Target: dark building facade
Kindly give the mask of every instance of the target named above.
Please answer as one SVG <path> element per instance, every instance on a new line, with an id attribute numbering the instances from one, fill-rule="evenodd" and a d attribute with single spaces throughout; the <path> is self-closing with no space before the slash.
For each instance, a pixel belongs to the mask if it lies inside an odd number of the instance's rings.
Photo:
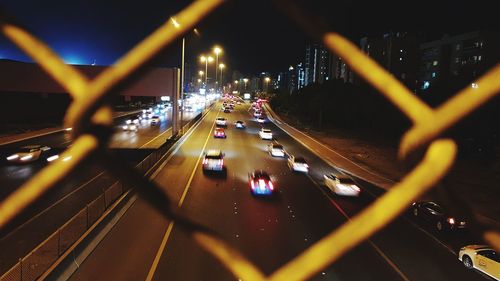
<path id="1" fill-rule="evenodd" d="M 452 87 L 457 85 L 450 85 L 455 83 L 470 83 L 479 77 L 496 64 L 500 59 L 500 34 L 494 32 L 484 31 L 477 31 L 453 36 L 446 36 L 439 40 L 425 43 L 420 45 L 421 59 L 418 74 L 418 92 L 423 95 L 437 82 L 448 84 Z"/>
<path id="2" fill-rule="evenodd" d="M 360 49 L 379 64 L 383 67 L 412 91 L 416 92 L 418 61 L 418 42 L 416 36 L 413 35 L 406 32 L 390 32 L 378 37 L 363 37 L 360 41 Z"/>
<path id="3" fill-rule="evenodd" d="M 330 55 L 327 49 L 323 45 L 319 44 L 310 44 L 306 47 L 306 51 L 304 63 L 304 76 L 305 86 L 313 83 L 317 83 L 321 84 L 325 81 L 329 79 L 329 74 L 330 72 L 329 67 Z"/>

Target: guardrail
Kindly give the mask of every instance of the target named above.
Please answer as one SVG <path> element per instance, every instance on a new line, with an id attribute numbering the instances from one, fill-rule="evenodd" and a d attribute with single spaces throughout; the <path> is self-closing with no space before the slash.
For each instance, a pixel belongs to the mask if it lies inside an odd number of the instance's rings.
<path id="1" fill-rule="evenodd" d="M 59 228 L 27 255 L 22 258 L 12 267 L 0 277 L 0 281 L 30 281 L 35 280 L 42 274 L 82 236 L 113 204 L 117 199 L 133 187 L 124 181 L 116 181 L 112 185 L 102 188 L 102 193 L 80 210 L 62 226 Z M 135 166 L 136 171 L 143 175 L 147 176 L 151 173 L 153 168 L 158 165 L 178 138 L 174 136 L 169 139 L 159 148 L 150 154 Z M 197 121 L 201 119 L 204 114 L 203 111 L 183 126 L 183 130 L 189 130 Z"/>
<path id="2" fill-rule="evenodd" d="M 309 248 L 303 253 L 267 276 L 235 249 L 207 228 L 193 223 L 171 209 L 169 197 L 157 186 L 122 164 L 106 150 L 111 123 L 111 109 L 104 105 L 105 98 L 115 93 L 115 89 L 123 86 L 167 46 L 222 4 L 223 0 L 198 0 L 171 18 L 119 60 L 113 68 L 109 68 L 91 81 L 72 67 L 66 64 L 47 46 L 21 27 L 2 17 L 0 24 L 3 34 L 33 58 L 48 73 L 70 93 L 73 99 L 65 118 L 66 126 L 74 128 L 75 143 L 62 156 L 72 155 L 72 161 L 54 163 L 40 172 L 0 204 L 0 228 L 11 219 L 91 156 L 117 177 L 138 187 L 138 191 L 149 203 L 186 230 L 196 242 L 215 257 L 236 276 L 244 280 L 304 280 L 314 275 L 386 225 L 404 211 L 410 203 L 437 184 L 448 172 L 455 159 L 457 147 L 453 140 L 441 138 L 441 134 L 460 120 L 494 97 L 500 91 L 500 63 L 474 83 L 479 87 L 465 89 L 436 109 L 431 108 L 420 100 L 389 73 L 364 54 L 353 44 L 340 34 L 328 31 L 314 25 L 316 21 L 305 16 L 292 1 L 278 0 L 279 8 L 311 34 L 320 38 L 329 50 L 341 57 L 351 69 L 375 88 L 413 121 L 413 126 L 403 137 L 400 147 L 401 160 L 420 149 L 426 149 L 425 155 L 416 167 L 389 191 L 360 213 Z M 472 223 L 482 234 L 485 240 L 500 250 L 500 232 L 474 219 L 474 213 L 469 213 Z"/>

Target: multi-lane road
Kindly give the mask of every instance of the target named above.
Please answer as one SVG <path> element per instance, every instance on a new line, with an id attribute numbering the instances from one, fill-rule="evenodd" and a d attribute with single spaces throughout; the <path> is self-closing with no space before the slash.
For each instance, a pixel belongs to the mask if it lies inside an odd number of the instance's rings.
<path id="1" fill-rule="evenodd" d="M 309 175 L 292 173 L 283 158 L 273 158 L 265 151 L 269 141 L 259 139 L 258 132 L 262 125 L 254 121 L 248 104 L 238 105 L 233 113 L 220 112 L 220 104 L 208 113 L 188 138 L 160 169 L 153 174 L 153 180 L 162 187 L 174 203 L 189 217 L 221 234 L 232 245 L 237 248 L 267 275 L 271 273 L 344 223 L 374 200 L 376 188 L 360 181 L 364 191 L 360 198 L 341 198 L 331 195 L 322 184 L 323 174 L 337 171 L 270 122 L 263 125 L 273 131 L 275 139 L 283 145 L 289 154 L 306 157 L 311 167 Z M 72 276 L 71 280 L 239 280 L 204 251 L 177 225 L 164 217 L 140 198 L 132 197 L 130 207 L 113 228 Z M 321 280 L 485 280 L 481 274 L 467 269 L 456 259 L 456 246 L 447 244 L 448 236 L 438 235 L 402 215 L 381 231 L 351 251 L 312 279 Z M 280 193 L 272 200 L 253 197 L 250 193 L 247 174 L 255 169 L 264 169 L 271 175 Z M 225 152 L 226 176 L 216 176 L 204 174 L 201 167 L 201 156 L 209 149 L 220 149 Z M 228 118 L 227 139 L 217 139 L 213 137 L 216 116 Z M 238 120 L 246 121 L 247 129 L 236 129 L 233 124 Z"/>
<path id="2" fill-rule="evenodd" d="M 47 194 L 24 211 L 0 231 L 0 270 L 6 270 L 45 239 L 75 214 L 103 192 L 103 188 L 111 185 L 116 180 L 98 165 L 88 165 L 68 177 L 60 184 L 56 186 Z M 168 110 L 157 125 L 152 125 L 147 121 L 142 121 L 137 132 L 124 131 L 121 127 L 125 121 L 136 114 L 115 118 L 115 131 L 110 143 L 111 148 L 126 161 L 133 165 L 140 161 L 150 153 L 152 149 L 158 148 L 171 134 L 171 110 Z M 45 156 L 37 161 L 22 165 L 1 161 L 0 170 L 0 201 L 6 197 L 48 164 Z M 65 131 L 59 131 L 5 144 L 0 146 L 0 153 L 3 161 L 7 155 L 16 151 L 19 147 L 36 144 L 45 145 L 51 147 L 50 153 L 59 153 L 72 144 L 71 132 Z M 183 115 L 185 124 L 201 112 L 189 112 Z"/>

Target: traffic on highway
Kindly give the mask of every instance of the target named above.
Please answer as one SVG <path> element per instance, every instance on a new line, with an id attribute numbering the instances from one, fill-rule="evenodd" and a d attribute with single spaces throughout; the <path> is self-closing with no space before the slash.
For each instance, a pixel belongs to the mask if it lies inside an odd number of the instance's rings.
<path id="1" fill-rule="evenodd" d="M 382 193 L 378 187 L 327 164 L 324 160 L 281 129 L 259 104 L 242 103 L 238 97 L 226 96 L 209 111 L 162 168 L 155 172 L 153 180 L 160 185 L 185 215 L 219 233 L 261 269 L 264 273 L 269 274 L 307 249 L 323 237 L 343 224 L 375 200 Z M 315 276 L 311 280 L 484 280 L 490 278 L 479 262 L 465 254 L 467 246 L 479 241 L 459 218 L 446 215 L 432 219 L 422 211 L 425 204 L 408 206 L 408 212 Z M 238 280 L 217 261 L 203 250 L 180 228 L 160 214 L 140 198 L 133 198 L 119 221 L 72 276 L 71 280 L 108 279 L 155 280 Z M 268 121 L 262 124 L 257 117 L 265 117 Z M 127 259 L 115 260 L 116 256 L 127 256 Z M 437 228 L 437 220 L 443 223 Z M 236 127 L 244 122 L 244 127 Z M 223 131 L 224 137 L 217 135 Z"/>

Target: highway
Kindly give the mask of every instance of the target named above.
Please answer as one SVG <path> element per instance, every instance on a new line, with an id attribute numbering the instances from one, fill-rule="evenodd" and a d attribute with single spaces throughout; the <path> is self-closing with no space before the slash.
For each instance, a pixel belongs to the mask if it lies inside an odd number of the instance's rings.
<path id="1" fill-rule="evenodd" d="M 273 131 L 274 138 L 281 143 L 289 154 L 306 157 L 311 168 L 309 175 L 290 172 L 285 159 L 271 157 L 265 149 L 269 141 L 261 140 L 257 134 L 262 125 L 254 121 L 248 104 L 238 105 L 233 113 L 221 113 L 219 104 L 210 112 L 166 164 L 154 174 L 153 180 L 158 183 L 187 216 L 219 233 L 232 245 L 237 248 L 266 274 L 270 274 L 346 221 L 373 201 L 376 188 L 365 182 L 358 182 L 364 190 L 360 198 L 339 198 L 329 193 L 321 183 L 322 175 L 336 170 L 271 123 L 263 125 Z M 181 229 L 139 198 L 132 197 L 133 204 L 71 278 L 73 280 L 239 280 L 192 241 Z M 445 237 L 437 237 L 405 216 L 402 216 L 310 280 L 485 280 L 482 275 L 464 268 L 452 251 L 457 249 L 442 242 Z M 275 199 L 256 198 L 250 194 L 247 174 L 255 169 L 264 169 L 270 174 L 280 192 Z M 226 176 L 206 175 L 202 172 L 200 158 L 203 152 L 213 148 L 225 152 Z M 213 132 L 217 115 L 228 118 L 227 139 L 214 139 Z M 237 130 L 233 124 L 237 120 L 246 121 L 247 129 Z"/>
<path id="2" fill-rule="evenodd" d="M 6 270 L 45 239 L 71 217 L 103 192 L 103 188 L 109 186 L 116 180 L 98 165 L 91 164 L 69 176 L 40 199 L 30 206 L 0 231 L 0 247 L 3 251 L 0 255 L 0 269 Z M 165 142 L 165 139 L 171 136 L 171 112 L 169 109 L 158 125 L 150 125 L 148 121 L 143 121 L 137 132 L 124 132 L 121 127 L 128 117 L 115 118 L 115 132 L 112 137 L 110 145 L 113 151 L 132 165 L 136 164 L 149 154 L 153 149 L 158 147 Z M 0 192 L 0 200 L 5 198 L 40 170 L 48 164 L 45 158 L 26 164 L 13 164 L 3 161 L 0 166 L 0 181 L 2 185 Z M 70 132 L 62 131 L 7 144 L 0 147 L 2 160 L 18 148 L 27 145 L 38 144 L 50 146 L 52 153 L 61 152 L 71 144 L 71 137 Z M 189 112 L 184 114 L 184 124 L 194 117 L 200 112 Z"/>

